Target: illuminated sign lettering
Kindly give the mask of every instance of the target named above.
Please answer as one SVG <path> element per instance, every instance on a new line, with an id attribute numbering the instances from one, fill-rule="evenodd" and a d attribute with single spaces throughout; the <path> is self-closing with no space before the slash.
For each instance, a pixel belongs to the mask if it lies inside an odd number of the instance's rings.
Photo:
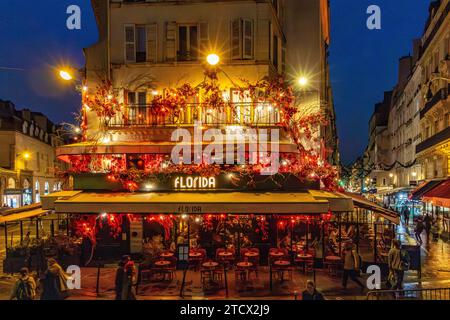
<path id="1" fill-rule="evenodd" d="M 180 176 L 175 178 L 174 184 L 174 188 L 177 189 L 212 189 L 216 188 L 216 178 L 214 177 L 189 177 Z"/>

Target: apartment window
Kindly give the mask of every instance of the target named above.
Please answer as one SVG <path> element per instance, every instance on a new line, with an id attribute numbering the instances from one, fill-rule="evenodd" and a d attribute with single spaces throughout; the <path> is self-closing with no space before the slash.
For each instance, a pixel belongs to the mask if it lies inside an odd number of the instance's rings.
<path id="1" fill-rule="evenodd" d="M 124 26 L 124 47 L 125 63 L 134 63 L 136 62 L 140 63 L 148 61 L 151 62 L 157 62 L 157 24 L 139 25 L 134 25 L 130 24 Z"/>
<path id="2" fill-rule="evenodd" d="M 198 41 L 199 43 L 198 34 L 198 25 L 180 25 L 178 28 L 178 44 L 177 61 L 189 61 L 194 60 L 194 61 L 198 59 Z"/>
<path id="3" fill-rule="evenodd" d="M 136 26 L 136 62 L 145 62 L 147 57 L 146 46 L 147 39 L 146 34 L 146 27 L 144 26 Z"/>
<path id="4" fill-rule="evenodd" d="M 253 21 L 249 19 L 237 19 L 232 22 L 232 28 L 231 32 L 232 36 L 231 42 L 232 46 L 232 60 L 250 60 L 254 58 L 254 28 Z"/>

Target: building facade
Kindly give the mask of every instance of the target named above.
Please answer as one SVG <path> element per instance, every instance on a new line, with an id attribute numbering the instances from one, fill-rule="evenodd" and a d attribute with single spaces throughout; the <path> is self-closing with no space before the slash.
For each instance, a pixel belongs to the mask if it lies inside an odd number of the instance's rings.
<path id="1" fill-rule="evenodd" d="M 329 40 L 328 1 L 321 1 L 315 6 L 300 8 L 297 1 L 94 1 L 92 3 L 97 20 L 100 38 L 98 43 L 85 50 L 86 62 L 83 96 L 83 142 L 57 148 L 57 156 L 73 165 L 68 174 L 72 177 L 74 193 L 56 200 L 49 197 L 49 207 L 60 213 L 81 214 L 121 214 L 136 214 L 130 221 L 124 243 L 133 254 L 142 252 L 142 239 L 147 232 L 145 220 L 158 213 L 158 220 L 181 219 L 180 230 L 188 221 L 206 221 L 213 216 L 225 219 L 227 215 L 235 215 L 251 221 L 267 221 L 263 214 L 288 214 L 321 216 L 324 208 L 353 211 L 350 198 L 343 198 L 343 208 L 331 208 L 327 197 L 320 189 L 320 184 L 338 181 L 334 165 L 338 158 L 333 106 L 328 74 L 327 51 Z M 279 147 L 281 175 L 265 176 L 262 169 L 266 163 L 249 164 L 250 151 L 243 157 L 246 163 L 235 162 L 239 149 L 250 150 L 250 140 L 238 139 L 250 130 L 257 135 L 268 134 L 271 148 L 275 143 Z M 232 162 L 225 165 L 206 164 L 201 161 L 194 167 L 189 156 L 209 149 L 212 145 L 232 156 Z M 194 141 L 184 141 L 189 159 L 172 154 L 178 143 L 173 133 L 194 136 Z M 212 129 L 218 135 L 236 137 L 236 148 L 228 149 L 229 142 L 215 139 L 209 146 L 204 140 Z M 303 61 L 294 52 L 309 55 L 308 49 L 314 58 L 305 65 L 321 67 L 294 74 Z M 290 135 L 301 124 L 316 123 L 298 136 Z M 310 77 L 307 85 L 300 88 L 298 77 Z M 305 207 L 301 194 L 306 194 L 311 207 Z M 297 27 L 295 23 L 307 23 L 311 28 Z M 288 113 L 291 121 L 287 127 L 284 122 Z M 293 170 L 300 170 L 303 174 L 295 175 Z M 318 36 L 308 38 L 309 31 Z M 302 48 L 297 47 L 302 38 Z"/>
<path id="2" fill-rule="evenodd" d="M 40 196 L 56 191 L 61 190 L 61 182 L 55 175 L 61 163 L 56 159 L 55 148 L 63 144 L 57 132 L 57 127 L 42 114 L 25 109 L 18 111 L 10 101 L 0 101 L 0 145 L 2 151 L 0 155 L 1 195 L 2 204 L 13 208 L 34 203 L 40 202 Z"/>
<path id="3" fill-rule="evenodd" d="M 397 83 L 393 90 L 390 101 L 381 108 L 378 104 L 371 119 L 368 149 L 369 164 L 365 168 L 370 171 L 372 185 L 382 192 L 397 191 L 401 189 L 410 189 L 422 182 L 434 179 L 448 177 L 448 148 L 450 123 L 448 119 L 450 112 L 448 93 L 449 83 L 449 25 L 450 19 L 448 15 L 450 6 L 448 1 L 435 1 L 430 4 L 429 11 L 429 16 L 423 37 L 413 41 L 413 55 L 402 57 L 399 62 Z M 383 119 L 381 127 L 376 131 L 376 119 Z M 385 147 L 378 148 L 377 142 Z"/>
<path id="4" fill-rule="evenodd" d="M 422 93 L 425 97 L 425 101 L 420 108 L 420 121 L 421 141 L 416 148 L 417 158 L 422 167 L 423 178 L 427 180 L 438 178 L 447 178 L 450 174 L 450 151 L 449 147 L 450 139 L 450 100 L 449 96 L 450 80 L 450 2 L 447 0 L 433 2 L 430 6 L 429 16 L 424 34 L 421 40 L 421 49 L 422 53 L 419 62 L 422 68 L 422 77 L 421 81 Z"/>

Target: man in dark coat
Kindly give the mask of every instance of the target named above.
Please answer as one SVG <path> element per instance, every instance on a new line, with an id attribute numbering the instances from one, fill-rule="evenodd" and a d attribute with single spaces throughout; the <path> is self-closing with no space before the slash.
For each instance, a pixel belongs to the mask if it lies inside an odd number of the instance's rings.
<path id="1" fill-rule="evenodd" d="M 121 300 L 122 298 L 123 282 L 125 271 L 124 266 L 131 260 L 130 256 L 126 255 L 122 257 L 122 258 L 118 265 L 118 267 L 116 271 L 115 284 L 115 291 L 116 295 L 115 299 L 117 300 Z"/>

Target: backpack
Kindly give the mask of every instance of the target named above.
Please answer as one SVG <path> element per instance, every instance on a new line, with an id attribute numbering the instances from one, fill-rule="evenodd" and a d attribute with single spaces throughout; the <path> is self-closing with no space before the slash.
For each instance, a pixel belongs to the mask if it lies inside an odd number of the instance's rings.
<path id="1" fill-rule="evenodd" d="M 18 279 L 19 282 L 17 290 L 16 295 L 17 300 L 32 300 L 32 288 L 27 278 L 26 280 Z"/>
<path id="2" fill-rule="evenodd" d="M 401 267 L 403 271 L 405 271 L 409 270 L 410 266 L 410 258 L 409 253 L 405 250 L 401 250 L 400 253 L 401 263 Z"/>

